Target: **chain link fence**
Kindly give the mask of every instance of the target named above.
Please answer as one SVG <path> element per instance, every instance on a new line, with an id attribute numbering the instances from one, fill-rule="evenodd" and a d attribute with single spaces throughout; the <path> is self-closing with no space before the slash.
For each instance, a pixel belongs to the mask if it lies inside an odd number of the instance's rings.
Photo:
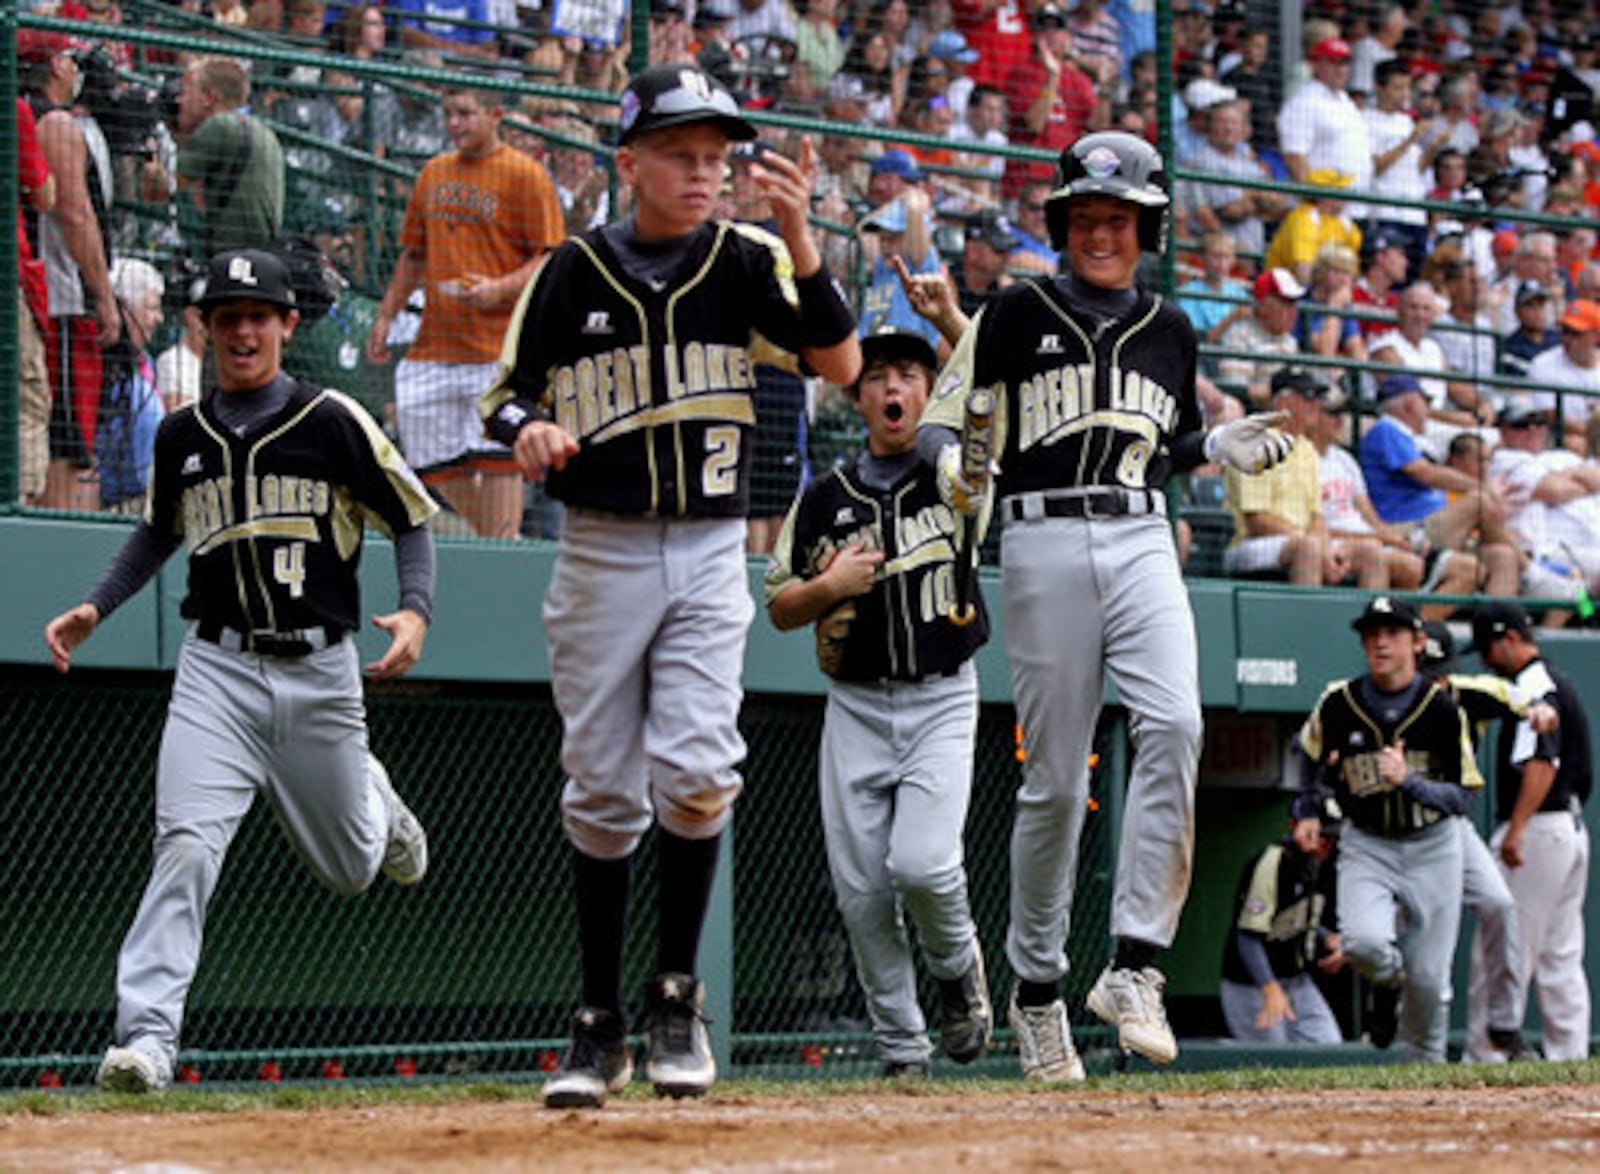
<path id="1" fill-rule="evenodd" d="M 546 688 L 412 683 L 370 689 L 372 745 L 429 831 L 432 861 L 427 881 L 410 891 L 380 881 L 361 898 L 339 899 L 320 888 L 290 850 L 265 804 L 258 804 L 231 850 L 209 918 L 205 950 L 189 1004 L 180 1064 L 205 1081 L 479 1073 L 509 1076 L 549 1069 L 560 1051 L 579 986 L 578 951 L 570 901 L 569 852 L 559 826 L 559 722 Z M 0 1086 L 34 1086 L 51 1071 L 69 1083 L 87 1082 L 112 1032 L 115 955 L 148 871 L 155 759 L 169 682 L 162 674 L 77 673 L 70 689 L 40 670 L 9 675 L 0 686 L 0 751 L 9 782 L 0 798 L 0 883 L 8 916 L 0 960 Z M 750 697 L 741 723 L 751 749 L 733 837 L 732 1062 L 736 1073 L 875 1071 L 864 1007 L 829 884 L 814 790 L 821 698 Z M 982 713 L 967 843 L 972 904 L 989 956 L 990 982 L 1002 1007 L 1012 979 L 1003 954 L 1012 794 L 1020 778 L 1010 707 L 988 705 Z M 1087 827 L 1067 989 L 1075 1015 L 1104 958 L 1111 864 L 1109 819 L 1092 814 Z M 654 968 L 653 849 L 648 838 L 639 855 L 625 989 L 636 993 Z M 1095 795 L 1104 802 L 1105 771 L 1096 775 Z"/>

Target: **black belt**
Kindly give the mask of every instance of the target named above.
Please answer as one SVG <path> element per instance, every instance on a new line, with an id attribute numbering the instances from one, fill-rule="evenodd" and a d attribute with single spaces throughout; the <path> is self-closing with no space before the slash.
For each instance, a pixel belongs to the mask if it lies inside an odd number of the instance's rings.
<path id="1" fill-rule="evenodd" d="M 1002 503 L 1004 517 L 1009 521 L 1017 522 L 1050 518 L 1093 519 L 1152 514 L 1166 516 L 1167 506 L 1165 494 L 1148 489 L 1129 489 L 1108 487 L 1085 490 L 1031 492 L 1009 496 Z"/>
<path id="2" fill-rule="evenodd" d="M 198 638 L 230 651 L 254 653 L 260 655 L 282 657 L 299 657 L 337 645 L 344 639 L 346 632 L 341 628 L 319 627 L 283 632 L 265 630 L 241 631 L 216 622 L 202 620 L 196 624 L 194 631 Z"/>

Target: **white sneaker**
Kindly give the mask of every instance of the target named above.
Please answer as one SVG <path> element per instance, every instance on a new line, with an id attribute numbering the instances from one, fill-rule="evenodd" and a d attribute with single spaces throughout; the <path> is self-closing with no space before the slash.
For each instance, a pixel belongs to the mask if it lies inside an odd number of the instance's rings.
<path id="1" fill-rule="evenodd" d="M 382 866 L 383 874 L 398 885 L 409 886 L 419 883 L 426 875 L 428 864 L 428 849 L 426 833 L 420 822 L 394 789 L 386 769 L 379 760 L 369 754 L 368 767 L 375 784 L 384 795 L 390 814 L 390 825 Z"/>
<path id="2" fill-rule="evenodd" d="M 1087 1007 L 1102 1020 L 1119 1028 L 1119 1045 L 1159 1064 L 1171 1063 L 1178 1055 L 1178 1047 L 1165 1015 L 1162 997 L 1165 980 L 1163 975 L 1152 966 L 1139 970 L 1114 968 L 1107 966 L 1087 996 Z"/>
<path id="3" fill-rule="evenodd" d="M 706 1025 L 703 984 L 693 976 L 679 973 L 662 973 L 646 984 L 647 1050 L 646 1074 L 658 1095 L 679 1099 L 685 1096 L 702 1096 L 716 1080 L 716 1066 Z"/>
<path id="4" fill-rule="evenodd" d="M 162 1073 L 156 1061 L 146 1053 L 133 1048 L 114 1046 L 108 1049 L 98 1070 L 96 1082 L 101 1090 L 114 1093 L 142 1094 L 164 1089 L 170 1082 Z"/>
<path id="5" fill-rule="evenodd" d="M 1082 1083 L 1086 1078 L 1085 1069 L 1072 1041 L 1065 1003 L 1060 998 L 1042 1007 L 1020 1007 L 1014 990 L 1008 1010 L 1008 1019 L 1016 1035 L 1024 1078 L 1052 1082 Z"/>

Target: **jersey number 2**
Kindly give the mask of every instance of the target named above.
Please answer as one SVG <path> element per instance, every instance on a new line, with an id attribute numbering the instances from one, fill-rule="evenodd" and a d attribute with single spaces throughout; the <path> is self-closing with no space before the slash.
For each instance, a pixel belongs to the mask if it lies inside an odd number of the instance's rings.
<path id="1" fill-rule="evenodd" d="M 292 598 L 301 598 L 304 594 L 305 572 L 305 543 L 301 542 L 294 543 L 276 548 L 273 553 L 273 571 L 275 580 L 287 587 Z"/>
<path id="2" fill-rule="evenodd" d="M 738 427 L 714 426 L 707 429 L 705 435 L 706 455 L 702 470 L 702 493 L 706 498 L 728 495 L 736 491 L 741 436 Z"/>

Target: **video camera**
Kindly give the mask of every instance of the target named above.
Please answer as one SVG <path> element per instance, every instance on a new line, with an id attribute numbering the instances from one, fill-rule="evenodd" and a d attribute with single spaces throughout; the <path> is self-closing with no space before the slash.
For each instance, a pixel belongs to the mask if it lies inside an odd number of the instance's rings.
<path id="1" fill-rule="evenodd" d="M 151 156 L 158 127 L 163 123 L 176 125 L 181 78 L 172 75 L 153 86 L 120 73 L 108 50 L 102 45 L 78 54 L 77 58 L 83 82 L 80 100 L 99 124 L 113 155 Z"/>

